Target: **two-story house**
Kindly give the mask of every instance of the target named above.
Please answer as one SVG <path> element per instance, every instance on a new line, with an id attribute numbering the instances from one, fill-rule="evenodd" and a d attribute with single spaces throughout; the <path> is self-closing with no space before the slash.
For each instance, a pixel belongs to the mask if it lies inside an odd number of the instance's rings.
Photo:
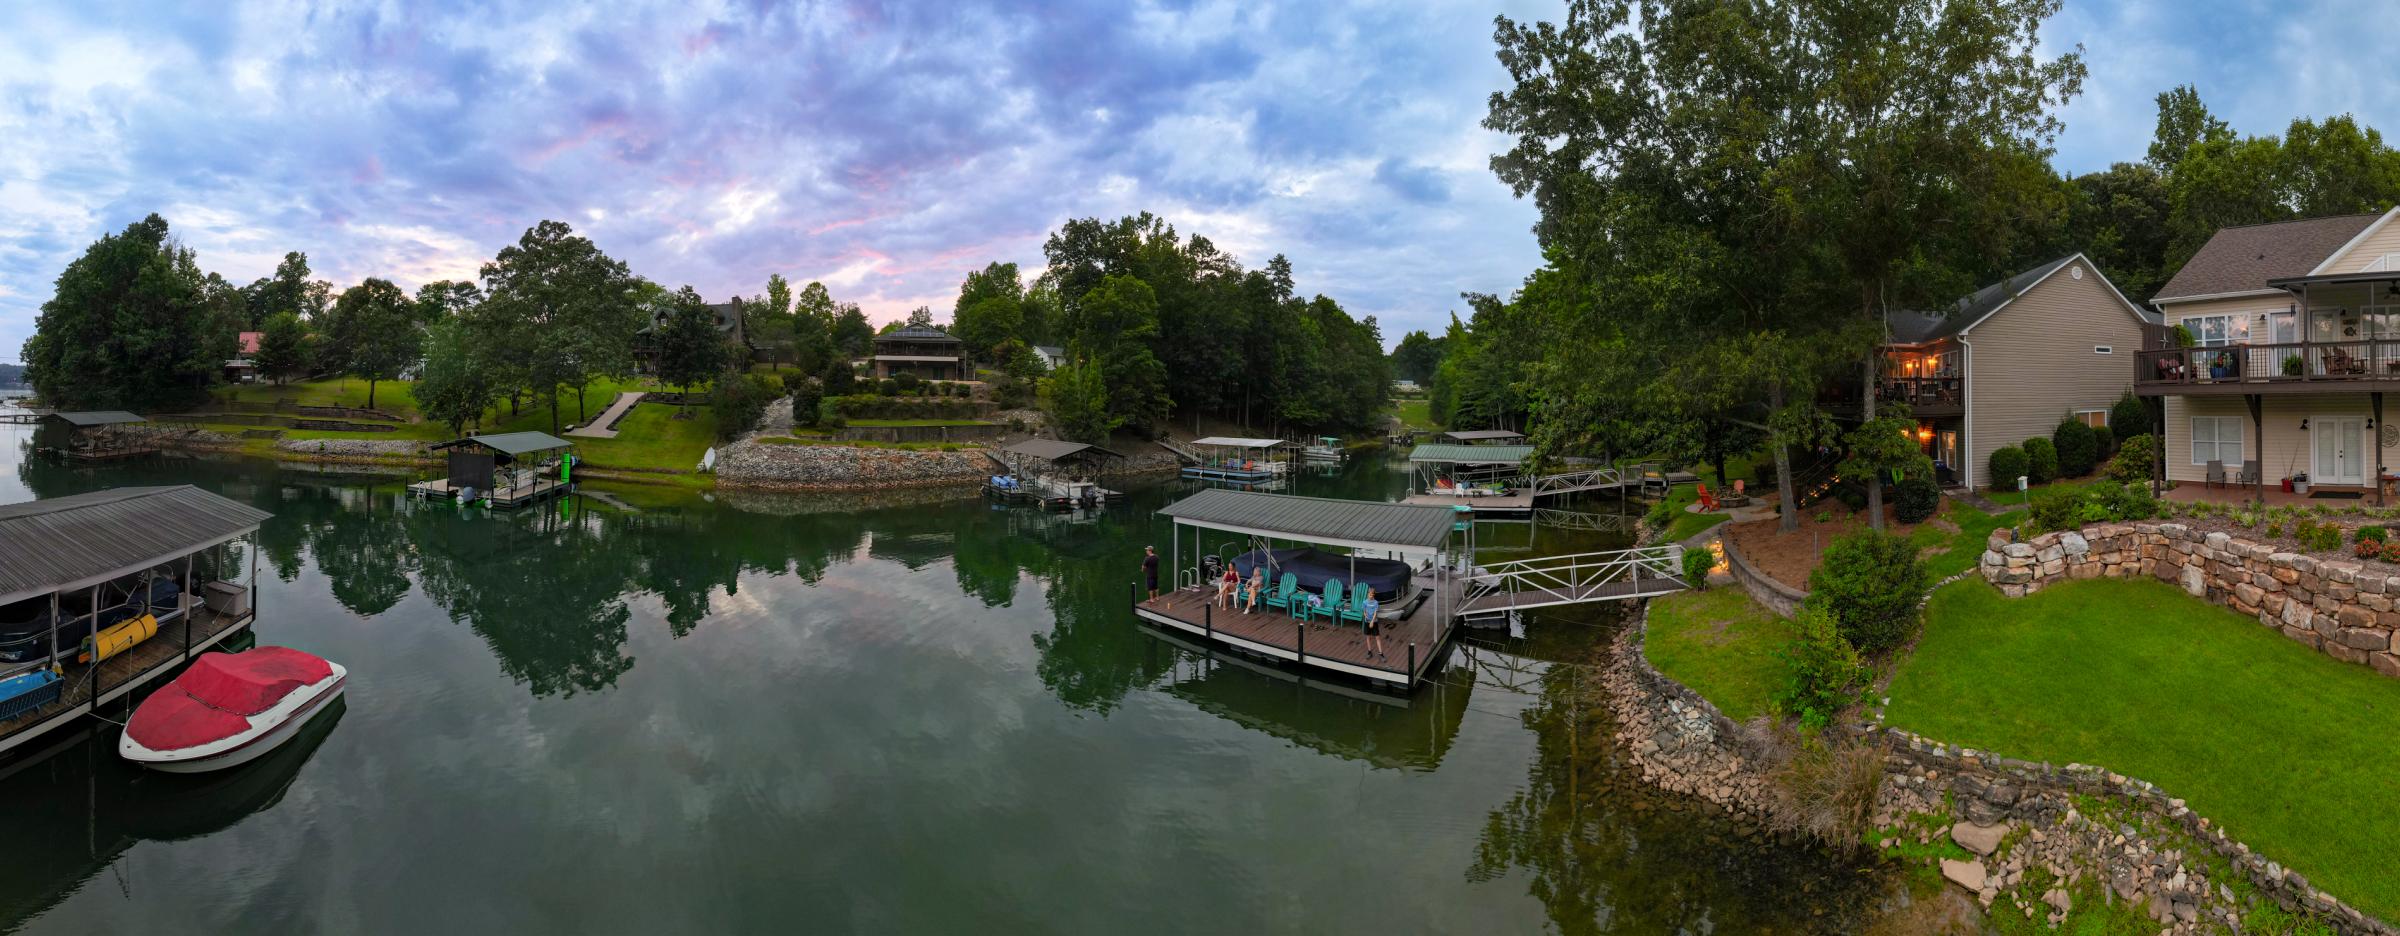
<path id="1" fill-rule="evenodd" d="M 963 365 L 961 340 L 936 327 L 925 325 L 909 325 L 875 336 L 869 374 L 876 378 L 890 378 L 906 372 L 927 380 L 965 380 L 969 377 Z"/>
<path id="2" fill-rule="evenodd" d="M 1947 309 L 1927 312 L 1897 311 L 1887 316 L 1878 401 L 1907 404 L 1918 424 L 1917 435 L 1945 483 L 1975 487 L 2013 484 L 2013 479 L 1984 478 L 1992 451 L 2050 433 L 2069 415 L 2105 428 L 2111 407 L 2129 387 L 2123 364 L 2133 357 L 2152 318 L 2126 297 L 2080 252 L 2053 260 L 1978 290 Z"/>
<path id="3" fill-rule="evenodd" d="M 730 302 L 708 305 L 719 331 L 740 358 L 737 363 L 745 366 L 757 358 L 757 350 L 747 333 L 739 305 Z M 655 373 L 657 350 L 654 335 L 666 322 L 666 313 L 655 313 L 653 321 L 636 334 L 632 344 L 632 351 L 637 370 L 644 373 Z"/>
<path id="4" fill-rule="evenodd" d="M 2137 393 L 2163 399 L 2164 478 L 2193 484 L 2221 480 L 2256 491 L 2304 474 L 2314 490 L 2384 494 L 2382 483 L 2400 434 L 2383 424 L 2383 395 L 2400 387 L 2400 210 L 2220 229 L 2165 285 L 2153 300 L 2166 322 L 2150 334 L 2134 370 Z"/>

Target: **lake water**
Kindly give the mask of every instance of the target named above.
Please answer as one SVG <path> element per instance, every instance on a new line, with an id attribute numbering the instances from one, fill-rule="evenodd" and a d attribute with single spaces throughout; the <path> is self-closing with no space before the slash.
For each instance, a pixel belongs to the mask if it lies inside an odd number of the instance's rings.
<path id="1" fill-rule="evenodd" d="M 175 456 L 93 470 L 35 456 L 25 428 L 0 427 L 0 503 L 128 484 L 192 483 L 275 513 L 264 528 L 258 641 L 307 649 L 348 665 L 352 684 L 341 717 L 270 760 L 218 777 L 143 776 L 115 760 L 113 725 L 0 764 L 0 932 L 980 932 L 984 933 L 1849 932 L 1885 891 L 1881 877 L 1648 793 L 1619 774 L 1605 712 L 1578 701 L 1575 668 L 1544 663 L 1584 652 L 1616 623 L 1608 608 L 1543 618 L 1461 650 L 1443 681 L 1399 705 L 1355 698 L 1175 647 L 1136 624 L 1125 605 L 1142 546 L 1169 538 L 1154 510 L 1185 490 L 1172 481 L 1133 486 L 1130 501 L 1086 522 L 944 494 L 808 499 L 622 487 L 509 515 L 407 501 L 402 478 Z M 1299 482 L 1300 494 L 1396 497 L 1407 475 L 1370 458 Z M 1489 559 L 1596 547 L 1593 535 L 1492 525 L 1478 532 Z"/>

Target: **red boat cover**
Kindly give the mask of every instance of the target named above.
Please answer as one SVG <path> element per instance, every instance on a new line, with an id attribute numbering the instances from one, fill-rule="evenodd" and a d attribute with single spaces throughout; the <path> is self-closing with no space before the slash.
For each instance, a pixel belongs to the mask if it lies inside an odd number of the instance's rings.
<path id="1" fill-rule="evenodd" d="M 321 681 L 332 673 L 328 662 L 302 651 L 279 647 L 260 647 L 240 654 L 208 653 L 197 658 L 189 669 L 141 704 L 125 729 L 135 741 L 155 751 L 177 750 L 227 738 L 249 728 L 248 717 L 267 710 L 296 689 Z"/>

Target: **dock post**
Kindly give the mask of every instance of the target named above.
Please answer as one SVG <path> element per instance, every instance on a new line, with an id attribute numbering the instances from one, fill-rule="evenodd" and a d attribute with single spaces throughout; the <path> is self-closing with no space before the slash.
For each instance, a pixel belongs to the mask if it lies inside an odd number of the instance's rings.
<path id="1" fill-rule="evenodd" d="M 1213 642 L 1213 601 L 1204 605 L 1204 634 Z"/>
<path id="2" fill-rule="evenodd" d="M 1141 600 L 1140 597 L 1139 583 L 1129 581 L 1129 606 L 1138 606 Z"/>
<path id="3" fill-rule="evenodd" d="M 1297 662 L 1305 663 L 1305 636 L 1307 627 L 1306 622 L 1296 622 L 1297 646 Z"/>
<path id="4" fill-rule="evenodd" d="M 1407 678 L 1403 683 L 1413 688 L 1417 666 L 1416 662 L 1417 650 L 1415 641 L 1411 641 L 1408 646 L 1407 663 L 1408 667 Z"/>

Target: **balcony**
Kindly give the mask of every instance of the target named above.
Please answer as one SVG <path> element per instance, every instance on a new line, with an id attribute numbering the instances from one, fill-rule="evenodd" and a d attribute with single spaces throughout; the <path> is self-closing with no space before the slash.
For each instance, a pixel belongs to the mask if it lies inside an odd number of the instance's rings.
<path id="1" fill-rule="evenodd" d="M 1958 376 L 1936 376 L 1918 377 L 1883 377 L 1878 379 L 1878 404 L 1894 403 L 1907 405 L 1914 417 L 1956 416 L 1963 413 L 1963 379 Z M 1854 391 L 1845 401 L 1851 410 L 1857 407 Z"/>
<path id="2" fill-rule="evenodd" d="M 2147 395 L 2230 393 L 2295 393 L 2333 389 L 2400 390 L 2400 335 L 2363 340 L 2256 344 L 2248 343 L 2182 348 L 2155 348 L 2137 353 L 2135 383 L 2137 392 Z"/>

